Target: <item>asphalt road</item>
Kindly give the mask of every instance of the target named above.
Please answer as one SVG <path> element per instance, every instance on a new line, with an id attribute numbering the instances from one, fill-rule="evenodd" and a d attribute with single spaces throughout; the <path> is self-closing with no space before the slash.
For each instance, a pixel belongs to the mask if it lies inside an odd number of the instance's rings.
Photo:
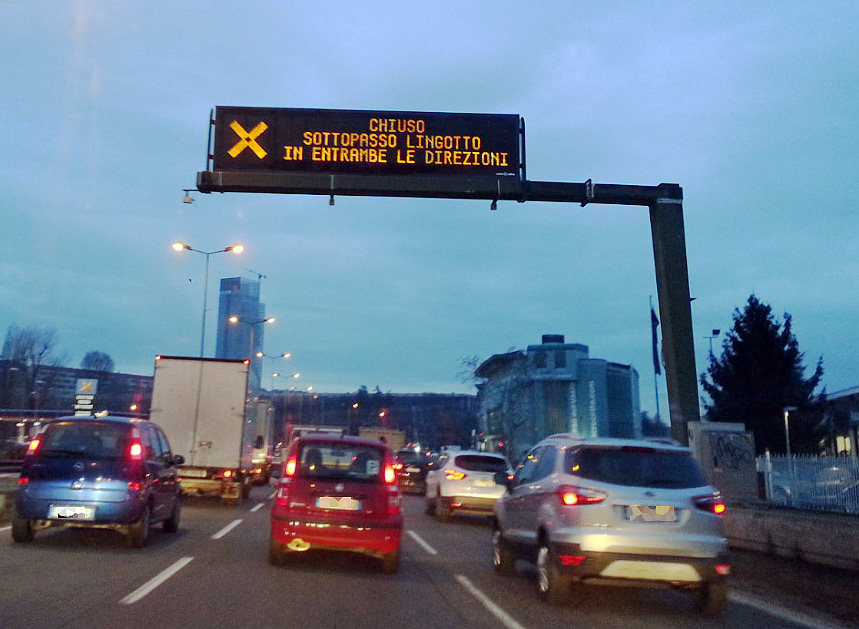
<path id="1" fill-rule="evenodd" d="M 591 587 L 571 605 L 553 609 L 537 598 L 533 567 L 520 561 L 515 577 L 499 577 L 491 568 L 488 526 L 484 518 L 467 518 L 444 525 L 423 514 L 422 499 L 411 496 L 405 498 L 406 522 L 402 567 L 398 575 L 384 575 L 371 560 L 341 554 L 307 555 L 288 567 L 272 567 L 267 561 L 269 487 L 254 488 L 251 500 L 239 507 L 223 507 L 213 500 L 187 500 L 178 534 L 156 531 L 146 549 L 129 549 L 120 535 L 109 531 L 53 530 L 39 533 L 32 545 L 13 544 L 8 528 L 0 524 L 0 565 L 4 584 L 0 591 L 0 625 L 6 629 L 22 627 L 223 627 L 247 629 L 272 626 L 418 628 L 484 627 L 514 629 L 522 627 L 836 627 L 859 626 L 859 597 L 855 593 L 856 574 L 747 553 L 734 554 L 734 586 L 723 618 L 709 620 L 696 613 L 687 594 L 667 591 Z"/>

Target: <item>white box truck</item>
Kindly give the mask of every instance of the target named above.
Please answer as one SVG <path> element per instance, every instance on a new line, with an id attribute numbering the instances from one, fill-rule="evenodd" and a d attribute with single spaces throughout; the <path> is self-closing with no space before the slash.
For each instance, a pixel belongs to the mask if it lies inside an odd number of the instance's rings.
<path id="1" fill-rule="evenodd" d="M 253 418 L 249 414 L 248 394 L 249 361 L 175 356 L 156 356 L 150 419 L 164 430 L 174 453 L 184 456 L 185 464 L 180 467 L 181 485 L 185 493 L 219 496 L 224 503 L 237 504 L 248 495 L 251 482 L 251 454 L 255 439 Z"/>
<path id="2" fill-rule="evenodd" d="M 268 399 L 258 398 L 252 403 L 255 410 L 255 417 L 253 421 L 254 429 L 254 440 L 252 454 L 252 483 L 257 484 L 267 484 L 271 476 L 274 454 L 274 445 L 272 444 L 273 430 L 274 409 Z"/>

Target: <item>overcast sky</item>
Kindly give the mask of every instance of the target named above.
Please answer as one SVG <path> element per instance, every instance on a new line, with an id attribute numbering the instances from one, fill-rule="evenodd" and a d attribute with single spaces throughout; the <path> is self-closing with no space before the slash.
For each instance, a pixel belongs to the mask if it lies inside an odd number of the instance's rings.
<path id="1" fill-rule="evenodd" d="M 293 352 L 290 370 L 302 372 L 301 385 L 322 392 L 352 392 L 362 385 L 392 392 L 476 392 L 460 379 L 461 359 L 523 349 L 549 332 L 589 347 L 591 357 L 632 365 L 640 373 L 642 410 L 655 412 L 649 300 L 657 301 L 648 210 L 640 207 L 501 202 L 495 212 L 483 201 L 338 197 L 334 207 L 322 196 L 194 193 L 195 204 L 181 202 L 205 164 L 210 110 L 217 105 L 518 114 L 526 123 L 529 180 L 637 184 L 678 183 L 682 188 L 698 374 L 706 370 L 711 330 L 731 328 L 733 312 L 754 293 L 779 316 L 790 312 L 808 376 L 822 355 L 828 392 L 859 385 L 859 207 L 859 5 L 854 2 L 461 2 L 381 2 L 5 0 L 0 9 L 0 334 L 11 324 L 55 329 L 68 366 L 78 366 L 88 349 L 109 353 L 120 372 L 152 375 L 154 354 L 199 355 L 205 256 L 170 249 L 176 239 L 210 252 L 241 241 L 245 252 L 210 256 L 206 354 L 214 355 L 219 278 L 262 274 L 262 299 L 278 322 L 266 328 L 266 353 Z M 664 377 L 659 378 L 660 405 L 667 416 Z"/>

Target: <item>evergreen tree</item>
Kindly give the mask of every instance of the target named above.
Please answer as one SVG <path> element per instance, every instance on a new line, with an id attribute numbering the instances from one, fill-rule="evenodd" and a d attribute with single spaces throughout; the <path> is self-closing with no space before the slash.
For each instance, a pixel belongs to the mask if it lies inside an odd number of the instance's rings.
<path id="1" fill-rule="evenodd" d="M 784 453 L 786 448 L 784 408 L 796 407 L 790 414 L 790 432 L 791 452 L 815 453 L 819 434 L 820 415 L 812 398 L 823 374 L 821 357 L 811 378 L 804 378 L 803 354 L 799 351 L 797 341 L 791 330 L 791 316 L 785 312 L 783 325 L 774 318 L 771 308 L 752 294 L 743 310 L 735 309 L 732 328 L 723 342 L 723 355 L 718 358 L 710 351 L 708 373 L 701 374 L 700 382 L 711 403 L 703 399 L 707 419 L 711 421 L 740 422 L 753 432 L 758 455 L 768 448 L 771 453 Z"/>

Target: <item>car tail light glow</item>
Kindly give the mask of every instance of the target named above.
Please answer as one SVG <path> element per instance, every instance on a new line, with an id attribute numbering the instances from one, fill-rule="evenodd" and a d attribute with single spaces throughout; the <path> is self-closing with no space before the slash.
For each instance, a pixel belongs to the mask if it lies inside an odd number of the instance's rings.
<path id="1" fill-rule="evenodd" d="M 140 491 L 142 488 L 142 483 L 138 482 L 133 482 L 133 481 L 128 483 L 128 487 L 129 491 Z"/>
<path id="2" fill-rule="evenodd" d="M 27 477 L 19 477 L 18 481 L 17 479 L 17 484 L 20 486 L 25 485 L 29 483 L 29 478 Z"/>
<path id="3" fill-rule="evenodd" d="M 445 480 L 461 480 L 467 477 L 465 473 L 458 470 L 446 470 L 445 475 Z"/>
<path id="4" fill-rule="evenodd" d="M 387 485 L 395 484 L 397 480 L 395 468 L 391 465 L 386 465 L 384 469 L 384 480 Z"/>
<path id="5" fill-rule="evenodd" d="M 41 444 L 41 438 L 38 437 L 31 440 L 26 451 L 26 455 L 31 456 L 29 455 L 34 455 L 39 448 Z"/>
<path id="6" fill-rule="evenodd" d="M 692 498 L 692 502 L 698 509 L 718 515 L 724 515 L 726 511 L 726 505 L 719 494 L 700 496 Z"/>
<path id="7" fill-rule="evenodd" d="M 231 470 L 224 470 L 223 473 L 223 478 L 231 478 L 233 475 L 233 471 Z"/>
<path id="8" fill-rule="evenodd" d="M 128 459 L 132 461 L 143 461 L 143 447 L 141 439 L 141 434 L 139 429 L 135 427 L 132 429 L 131 438 L 128 448 Z"/>
<path id="9" fill-rule="evenodd" d="M 731 566 L 727 564 L 716 564 L 715 569 L 716 573 L 720 575 L 729 575 L 731 571 Z"/>
<path id="10" fill-rule="evenodd" d="M 564 506 L 576 506 L 594 504 L 602 502 L 606 499 L 607 495 L 601 491 L 567 485 L 563 485 L 558 488 L 558 494 L 561 501 Z"/>
<path id="11" fill-rule="evenodd" d="M 284 467 L 284 475 L 288 477 L 292 477 L 295 475 L 297 467 L 297 455 L 293 453 L 288 459 Z"/>
<path id="12" fill-rule="evenodd" d="M 582 555 L 559 555 L 559 558 L 562 565 L 571 566 L 577 566 L 581 564 L 587 558 Z"/>

